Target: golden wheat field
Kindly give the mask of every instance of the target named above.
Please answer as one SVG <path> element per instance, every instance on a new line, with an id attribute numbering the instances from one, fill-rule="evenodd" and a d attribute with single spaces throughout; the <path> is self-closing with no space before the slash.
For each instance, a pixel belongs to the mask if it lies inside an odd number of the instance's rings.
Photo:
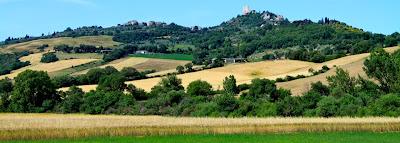
<path id="1" fill-rule="evenodd" d="M 166 70 L 171 71 L 171 70 L 175 71 L 175 68 L 180 65 L 184 65 L 190 61 L 173 60 L 163 59 L 153 59 L 137 57 L 126 57 L 128 58 L 124 58 L 116 60 L 106 64 L 99 67 L 97 68 L 104 68 L 108 66 L 111 66 L 119 70 L 123 69 L 125 67 L 132 67 L 140 71 L 151 70 L 155 70 L 159 72 L 168 71 Z M 84 74 L 88 72 L 89 70 L 90 69 L 79 72 L 73 74 L 75 75 Z"/>
<path id="2" fill-rule="evenodd" d="M 36 48 L 44 44 L 49 44 L 49 48 L 45 50 L 48 51 L 52 50 L 54 46 L 62 44 L 66 44 L 72 46 L 78 46 L 81 44 L 93 45 L 97 46 L 110 47 L 116 47 L 114 46 L 121 44 L 113 41 L 111 36 L 82 36 L 84 37 L 79 37 L 75 38 L 67 37 L 56 38 L 46 39 L 35 40 L 21 43 L 15 44 L 10 45 L 6 47 L 0 49 L 0 52 L 6 52 L 4 53 L 11 52 L 16 52 L 29 51 L 36 52 L 40 51 Z"/>
<path id="3" fill-rule="evenodd" d="M 92 62 L 97 60 L 99 59 L 71 59 L 69 60 L 62 60 L 50 63 L 41 63 L 35 64 L 16 70 L 13 71 L 9 74 L 0 76 L 0 79 L 4 79 L 5 77 L 12 78 L 16 77 L 18 74 L 24 71 L 29 69 L 32 70 L 41 71 L 45 71 L 49 73 L 58 71 L 76 66 L 87 63 Z"/>
<path id="4" fill-rule="evenodd" d="M 333 131 L 373 131 L 377 132 L 390 131 L 400 131 L 400 118 L 377 117 L 363 118 L 352 118 L 348 117 L 338 118 L 253 118 L 249 117 L 245 118 L 207 118 L 185 117 L 142 116 L 96 115 L 70 114 L 13 114 L 4 113 L 0 115 L 0 139 L 4 140 L 13 139 L 34 139 L 57 138 L 72 138 L 94 136 L 113 136 L 136 135 L 156 135 L 179 134 L 222 134 L 245 133 L 260 133 L 283 132 L 298 132 Z"/>

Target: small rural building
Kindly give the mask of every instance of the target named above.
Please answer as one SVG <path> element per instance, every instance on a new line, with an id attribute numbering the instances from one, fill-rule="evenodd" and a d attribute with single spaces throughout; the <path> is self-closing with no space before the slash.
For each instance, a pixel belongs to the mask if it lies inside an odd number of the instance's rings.
<path id="1" fill-rule="evenodd" d="M 235 63 L 245 62 L 248 61 L 244 58 L 222 58 L 226 64 Z"/>
<path id="2" fill-rule="evenodd" d="M 112 52 L 112 50 L 101 50 L 100 53 L 103 54 L 107 54 Z"/>
<path id="3" fill-rule="evenodd" d="M 152 53 L 146 50 L 139 50 L 134 53 L 136 54 L 150 54 Z"/>

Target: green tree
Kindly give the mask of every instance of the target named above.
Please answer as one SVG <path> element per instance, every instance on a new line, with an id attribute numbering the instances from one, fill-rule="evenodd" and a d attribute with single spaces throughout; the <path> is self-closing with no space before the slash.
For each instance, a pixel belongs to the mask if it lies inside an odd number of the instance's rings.
<path id="1" fill-rule="evenodd" d="M 177 72 L 180 74 L 184 73 L 184 69 L 186 69 L 182 66 L 180 65 L 176 67 Z"/>
<path id="2" fill-rule="evenodd" d="M 316 114 L 319 116 L 324 117 L 330 117 L 335 116 L 338 112 L 338 103 L 335 97 L 329 96 L 325 97 L 324 97 L 318 102 L 316 110 Z"/>
<path id="3" fill-rule="evenodd" d="M 124 91 L 127 86 L 124 82 L 126 81 L 126 78 L 120 74 L 113 74 L 109 75 L 101 77 L 98 85 L 97 90 L 104 91 Z"/>
<path id="4" fill-rule="evenodd" d="M 49 63 L 54 62 L 59 60 L 55 54 L 51 52 L 49 53 L 43 54 L 43 55 L 40 62 L 45 63 Z"/>
<path id="5" fill-rule="evenodd" d="M 193 64 L 191 63 L 187 63 L 186 65 L 185 63 L 186 72 L 192 72 L 193 70 Z"/>
<path id="6" fill-rule="evenodd" d="M 68 91 L 67 91 L 61 95 L 63 100 L 62 99 L 61 106 L 61 111 L 64 113 L 76 113 L 80 112 L 80 108 L 83 103 L 83 96 L 85 93 L 79 88 L 75 86 L 71 86 L 73 87 L 70 87 Z"/>
<path id="7" fill-rule="evenodd" d="M 277 88 L 274 81 L 273 81 L 266 79 L 260 79 L 256 78 L 258 79 L 253 79 L 251 84 L 250 86 L 249 93 L 248 95 L 256 99 L 261 98 L 262 98 L 274 101 L 278 99 L 279 98 L 277 94 Z"/>
<path id="8" fill-rule="evenodd" d="M 121 74 L 129 80 L 133 80 L 138 79 L 145 77 L 145 75 L 144 75 L 134 68 L 130 67 L 124 67 L 120 72 Z"/>
<path id="9" fill-rule="evenodd" d="M 17 112 L 44 112 L 51 109 L 54 105 L 59 99 L 59 97 L 56 93 L 55 85 L 53 83 L 47 73 L 42 71 L 37 71 L 27 70 L 17 75 L 15 79 L 15 83 L 11 98 L 11 107 L 12 111 Z"/>
<path id="10" fill-rule="evenodd" d="M 177 91 L 182 90 L 184 90 L 184 87 L 182 85 L 182 80 L 180 79 L 175 75 L 169 75 L 166 77 L 161 79 L 161 80 L 157 85 L 152 88 L 151 94 L 154 95 L 158 95 L 160 93 L 166 93 L 173 90 Z"/>
<path id="11" fill-rule="evenodd" d="M 327 77 L 328 82 L 330 87 L 335 93 L 342 92 L 352 94 L 356 93 L 355 92 L 356 80 L 354 77 L 350 77 L 349 73 L 346 71 L 340 68 L 337 68 L 336 73 L 336 75 Z"/>
<path id="12" fill-rule="evenodd" d="M 187 89 L 187 93 L 190 95 L 195 96 L 207 96 L 211 94 L 212 92 L 212 87 L 208 82 L 199 80 L 197 80 L 192 82 L 188 85 Z"/>
<path id="13" fill-rule="evenodd" d="M 237 94 L 239 92 L 238 88 L 236 84 L 236 80 L 234 76 L 232 75 L 231 75 L 227 77 L 226 76 L 223 82 L 223 87 L 225 92 L 229 94 Z"/>
<path id="14" fill-rule="evenodd" d="M 368 77 L 373 78 L 379 82 L 383 91 L 388 92 L 397 92 L 399 88 L 399 86 L 398 82 L 400 77 L 399 72 L 400 74 L 399 69 L 400 67 L 390 55 L 382 49 L 377 49 L 372 52 L 371 53 L 370 57 L 364 61 L 364 70 L 368 76 Z"/>
<path id="15" fill-rule="evenodd" d="M 400 115 L 400 96 L 395 94 L 389 94 L 381 97 L 372 105 L 372 114 L 376 116 L 388 116 L 399 117 Z"/>

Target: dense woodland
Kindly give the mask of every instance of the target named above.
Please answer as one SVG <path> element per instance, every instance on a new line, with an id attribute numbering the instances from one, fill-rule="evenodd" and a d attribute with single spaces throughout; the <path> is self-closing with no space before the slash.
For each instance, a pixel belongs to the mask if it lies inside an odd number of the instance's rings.
<path id="1" fill-rule="evenodd" d="M 278 89 L 274 81 L 266 79 L 255 79 L 249 84 L 237 85 L 234 76 L 225 77 L 222 90 L 213 90 L 210 84 L 202 80 L 194 81 L 185 89 L 176 75 L 166 76 L 149 93 L 132 85 L 125 85 L 125 74 L 129 73 L 136 79 L 137 72 L 118 71 L 111 69 L 101 71 L 98 73 L 109 72 L 111 73 L 100 75 L 99 84 L 96 90 L 86 93 L 73 85 L 68 92 L 57 91 L 56 82 L 49 77 L 46 72 L 28 70 L 18 75 L 13 83 L 8 79 L 0 80 L 0 112 L 45 112 L 68 113 L 109 114 L 138 115 L 198 116 L 232 117 L 251 116 L 263 117 L 268 116 L 317 116 L 321 117 L 344 116 L 400 116 L 400 96 L 398 92 L 400 87 L 400 51 L 390 54 L 381 49 L 375 49 L 364 63 L 364 70 L 370 79 L 359 77 L 350 77 L 348 73 L 340 68 L 336 69 L 336 75 L 328 77 L 328 84 L 324 85 L 320 82 L 313 83 L 310 90 L 302 96 L 297 97 L 291 96 L 290 90 Z"/>

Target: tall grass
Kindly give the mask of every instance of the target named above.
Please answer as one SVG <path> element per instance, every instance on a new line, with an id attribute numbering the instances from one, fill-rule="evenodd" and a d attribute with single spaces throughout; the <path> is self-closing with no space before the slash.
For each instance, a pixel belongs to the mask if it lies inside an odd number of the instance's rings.
<path id="1" fill-rule="evenodd" d="M 142 116 L 87 115 L 69 115 L 47 114 L 0 114 L 0 140 L 27 139 L 42 139 L 65 138 L 76 138 L 98 136 L 124 136 L 133 135 L 137 136 L 148 135 L 164 135 L 187 134 L 225 134 L 248 133 L 267 133 L 304 132 L 353 131 L 368 131 L 379 132 L 400 131 L 400 118 L 305 118 L 200 118 L 178 117 Z"/>

